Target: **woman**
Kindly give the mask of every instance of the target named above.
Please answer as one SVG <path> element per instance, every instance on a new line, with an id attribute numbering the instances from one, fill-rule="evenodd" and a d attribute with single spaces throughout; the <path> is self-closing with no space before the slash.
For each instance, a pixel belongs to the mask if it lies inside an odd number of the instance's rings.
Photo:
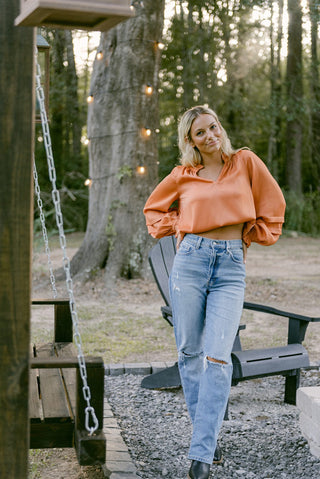
<path id="1" fill-rule="evenodd" d="M 185 112 L 180 121 L 178 131 L 182 165 L 176 167 L 155 189 L 147 201 L 144 211 L 149 232 L 155 238 L 175 234 L 177 238 L 177 252 L 170 277 L 170 292 L 180 375 L 186 402 L 193 426 L 189 457 L 192 461 L 188 475 L 189 479 L 208 479 L 210 471 L 210 465 L 215 458 L 218 434 L 222 423 L 229 396 L 232 376 L 231 350 L 238 328 L 244 302 L 246 249 L 252 241 L 265 245 L 272 245 L 279 238 L 284 220 L 285 202 L 280 188 L 262 161 L 248 149 L 233 150 L 230 141 L 215 112 L 205 106 L 197 106 Z M 171 206 L 176 201 L 178 206 Z"/>

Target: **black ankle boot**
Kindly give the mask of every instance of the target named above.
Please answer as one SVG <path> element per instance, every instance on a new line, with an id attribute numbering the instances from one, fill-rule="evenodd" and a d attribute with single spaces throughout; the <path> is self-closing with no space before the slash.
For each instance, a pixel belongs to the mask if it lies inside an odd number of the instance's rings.
<path id="1" fill-rule="evenodd" d="M 207 479 L 209 478 L 210 468 L 210 464 L 209 464 L 194 460 L 193 459 L 189 471 L 188 479 Z"/>
<path id="2" fill-rule="evenodd" d="M 223 461 L 222 451 L 221 450 L 218 444 L 217 443 L 216 449 L 214 454 L 213 463 L 214 464 L 221 464 Z"/>

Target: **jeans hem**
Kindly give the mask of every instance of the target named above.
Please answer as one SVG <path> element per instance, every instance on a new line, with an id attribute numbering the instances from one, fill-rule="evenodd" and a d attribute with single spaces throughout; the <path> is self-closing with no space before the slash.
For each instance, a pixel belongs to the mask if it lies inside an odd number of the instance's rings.
<path id="1" fill-rule="evenodd" d="M 188 457 L 189 460 L 193 460 L 209 464 L 211 465 L 213 461 L 213 457 L 212 459 L 202 458 L 198 456 L 194 456 L 190 455 Z"/>

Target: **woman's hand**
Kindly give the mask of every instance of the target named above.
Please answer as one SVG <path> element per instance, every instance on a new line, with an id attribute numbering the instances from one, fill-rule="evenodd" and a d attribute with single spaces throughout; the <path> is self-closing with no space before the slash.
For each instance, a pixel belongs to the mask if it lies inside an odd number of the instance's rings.
<path id="1" fill-rule="evenodd" d="M 185 235 L 179 232 L 177 236 L 176 249 L 177 252 L 178 250 L 180 245 L 183 239 L 184 236 Z"/>
<path id="2" fill-rule="evenodd" d="M 242 240 L 243 250 L 243 261 L 244 265 L 246 263 L 247 255 L 247 246 L 245 242 L 243 241 Z"/>

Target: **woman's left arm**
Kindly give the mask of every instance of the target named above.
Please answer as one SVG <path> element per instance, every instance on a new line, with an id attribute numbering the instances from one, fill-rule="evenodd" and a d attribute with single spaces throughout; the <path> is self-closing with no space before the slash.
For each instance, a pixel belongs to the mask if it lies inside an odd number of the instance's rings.
<path id="1" fill-rule="evenodd" d="M 248 160 L 248 169 L 251 181 L 252 194 L 254 201 L 256 213 L 256 219 L 245 224 L 243 235 L 243 239 L 247 246 L 250 246 L 251 242 L 256 242 L 263 245 L 272 245 L 277 241 L 282 232 L 282 225 L 284 222 L 285 204 L 285 200 L 281 190 L 278 184 L 271 174 L 266 166 L 261 159 L 257 157 L 254 153 L 250 152 L 250 156 Z"/>

